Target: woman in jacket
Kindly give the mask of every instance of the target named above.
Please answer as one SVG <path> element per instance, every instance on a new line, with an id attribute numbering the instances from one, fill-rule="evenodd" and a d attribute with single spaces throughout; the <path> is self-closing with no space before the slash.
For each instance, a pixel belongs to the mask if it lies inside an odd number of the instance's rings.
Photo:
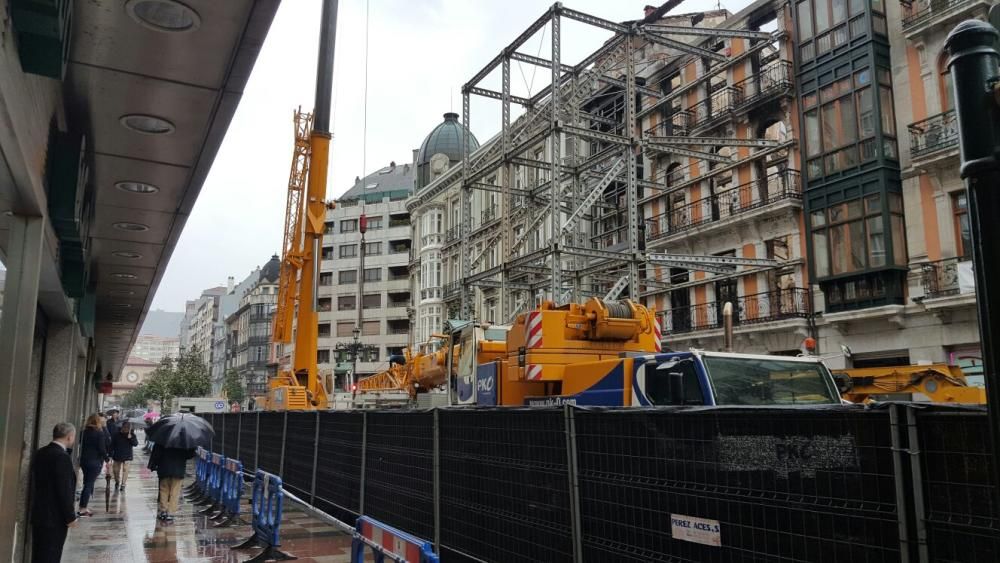
<path id="1" fill-rule="evenodd" d="M 115 490 L 124 492 L 128 473 L 128 462 L 133 459 L 133 448 L 138 446 L 138 441 L 132 426 L 131 422 L 125 421 L 121 425 L 118 431 L 112 435 L 111 455 L 113 462 L 113 476 L 115 483 Z"/>
<path id="2" fill-rule="evenodd" d="M 167 522 L 173 522 L 173 514 L 177 513 L 182 481 L 188 460 L 194 457 L 194 450 L 162 447 L 155 443 L 148 465 L 149 469 L 157 472 L 159 481 L 158 519 Z"/>
<path id="3" fill-rule="evenodd" d="M 108 438 L 104 426 L 103 418 L 98 414 L 93 414 L 87 419 L 80 443 L 81 448 L 80 465 L 83 475 L 83 487 L 80 497 L 78 515 L 83 516 L 91 516 L 94 514 L 87 507 L 94 490 L 94 484 L 100 473 L 102 467 L 110 458 L 108 450 Z"/>

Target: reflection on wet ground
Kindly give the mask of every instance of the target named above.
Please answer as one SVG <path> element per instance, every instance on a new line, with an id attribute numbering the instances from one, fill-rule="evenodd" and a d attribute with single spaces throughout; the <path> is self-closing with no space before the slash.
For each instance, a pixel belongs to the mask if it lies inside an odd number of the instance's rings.
<path id="1" fill-rule="evenodd" d="M 140 449 L 136 449 L 135 459 L 130 465 L 126 492 L 111 492 L 109 510 L 105 510 L 106 482 L 103 475 L 98 479 L 90 506 L 95 516 L 82 519 L 79 525 L 70 531 L 63 557 L 64 562 L 99 561 L 103 563 L 122 562 L 244 562 L 258 553 L 257 549 L 234 551 L 229 546 L 239 543 L 252 535 L 250 525 L 217 528 L 188 501 L 183 500 L 175 521 L 167 525 L 156 520 L 157 476 L 145 467 L 147 459 Z M 282 550 L 298 557 L 298 561 L 322 563 L 346 563 L 350 561 L 350 535 L 300 510 L 296 503 L 286 502 L 281 530 Z M 244 507 L 245 519 L 249 520 L 249 504 Z"/>

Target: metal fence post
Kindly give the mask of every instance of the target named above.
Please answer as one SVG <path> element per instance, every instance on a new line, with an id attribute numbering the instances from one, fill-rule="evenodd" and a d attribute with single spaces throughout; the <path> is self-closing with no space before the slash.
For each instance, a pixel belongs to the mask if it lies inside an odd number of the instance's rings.
<path id="1" fill-rule="evenodd" d="M 283 477 L 284 471 L 283 473 L 287 436 L 287 427 L 288 411 L 284 411 L 283 416 L 282 441 L 281 446 L 281 452 L 279 464 L 279 468 L 278 475 Z"/>
<path id="2" fill-rule="evenodd" d="M 254 473 L 258 467 L 259 469 L 259 441 L 260 419 L 260 413 L 256 413 L 256 419 L 254 437 L 255 446 L 254 453 Z"/>
<path id="3" fill-rule="evenodd" d="M 564 405 L 565 429 L 569 481 L 570 519 L 573 548 L 573 561 L 579 563 L 583 561 L 581 518 L 579 493 L 578 464 L 576 448 L 576 434 L 574 408 L 569 405 Z"/>
<path id="4" fill-rule="evenodd" d="M 440 554 L 441 546 L 441 516 L 440 503 L 441 491 L 440 468 L 440 434 L 439 409 L 435 408 L 433 412 L 433 498 L 434 540 L 435 551 Z"/>
<path id="5" fill-rule="evenodd" d="M 221 423 L 220 425 L 222 429 L 220 439 L 220 443 L 218 453 L 225 453 L 225 438 L 226 418 L 224 413 L 216 415 Z"/>
<path id="6" fill-rule="evenodd" d="M 910 464 L 912 475 L 912 484 L 917 540 L 918 560 L 922 563 L 929 562 L 927 530 L 925 521 L 926 513 L 924 497 L 920 446 L 915 408 L 911 406 L 906 406 L 909 443 Z"/>
<path id="7" fill-rule="evenodd" d="M 310 495 L 310 504 L 315 506 L 316 486 L 317 478 L 318 456 L 319 447 L 318 446 L 320 423 L 320 411 L 314 411 L 316 415 L 314 437 L 314 446 L 312 470 L 312 477 Z"/>
<path id="8" fill-rule="evenodd" d="M 243 414 L 239 412 L 236 416 L 237 422 L 237 436 L 235 454 L 234 458 L 239 459 L 240 457 L 240 449 L 242 429 L 242 422 Z"/>
<path id="9" fill-rule="evenodd" d="M 902 430 L 899 423 L 899 405 L 893 404 L 889 406 L 890 427 L 893 461 L 899 542 L 900 546 L 900 561 L 910 561 L 910 542 L 908 528 L 907 492 L 904 477 L 904 467 L 902 439 Z"/>
<path id="10" fill-rule="evenodd" d="M 367 412 L 363 412 L 362 439 L 360 471 L 359 500 L 359 515 L 364 515 L 365 482 L 366 466 L 367 434 L 367 428 L 368 424 L 367 417 Z"/>

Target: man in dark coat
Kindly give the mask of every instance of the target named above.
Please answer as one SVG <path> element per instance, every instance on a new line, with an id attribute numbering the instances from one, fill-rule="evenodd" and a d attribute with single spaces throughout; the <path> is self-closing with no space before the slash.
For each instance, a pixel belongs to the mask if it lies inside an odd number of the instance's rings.
<path id="1" fill-rule="evenodd" d="M 109 435 L 109 440 L 118 432 L 123 421 L 120 418 L 120 411 L 117 409 L 112 409 L 107 412 L 108 419 L 107 417 L 106 427 Z"/>
<path id="2" fill-rule="evenodd" d="M 32 494 L 31 520 L 32 526 L 32 562 L 37 563 L 59 563 L 69 528 L 77 525 L 77 517 L 74 507 L 74 494 L 76 483 L 76 475 L 68 450 L 74 444 L 76 431 L 74 425 L 64 422 L 53 427 L 52 442 L 37 451 L 32 462 L 31 472 Z"/>
<path id="3" fill-rule="evenodd" d="M 194 456 L 194 450 L 174 448 L 165 448 L 155 443 L 148 465 L 149 469 L 157 472 L 159 481 L 158 519 L 168 523 L 174 521 L 173 514 L 177 513 L 182 481 L 184 477 L 187 461 Z"/>

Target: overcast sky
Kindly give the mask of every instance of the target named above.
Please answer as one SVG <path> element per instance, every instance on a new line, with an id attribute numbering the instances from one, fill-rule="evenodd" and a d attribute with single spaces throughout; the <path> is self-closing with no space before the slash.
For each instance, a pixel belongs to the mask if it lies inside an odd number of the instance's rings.
<path id="1" fill-rule="evenodd" d="M 370 0 L 341 0 L 339 13 L 334 83 L 333 136 L 327 197 L 334 199 L 351 187 L 355 177 L 389 164 L 411 162 L 413 151 L 447 111 L 461 112 L 461 87 L 553 3 L 545 0 Z M 292 145 L 292 112 L 298 106 L 312 110 L 320 0 L 285 0 L 278 10 L 239 107 L 155 297 L 152 308 L 182 312 L 185 300 L 196 298 L 204 288 L 225 284 L 229 275 L 240 280 L 279 251 Z M 574 65 L 611 35 L 562 19 L 562 62 Z M 567 0 L 563 5 L 614 21 L 639 19 L 646 2 L 639 0 Z M 499 130 L 499 102 L 477 101 L 470 110 L 473 133 L 483 142 Z M 536 92 L 548 84 L 548 70 L 512 63 L 512 91 L 519 96 Z M 550 38 L 547 28 L 529 40 L 520 51 L 548 58 Z M 693 12 L 717 8 L 716 0 L 686 0 L 674 13 Z M 365 6 L 368 10 L 367 143 L 365 139 Z M 749 0 L 729 0 L 721 5 L 734 13 L 749 4 Z M 498 72 L 482 85 L 499 90 Z"/>

